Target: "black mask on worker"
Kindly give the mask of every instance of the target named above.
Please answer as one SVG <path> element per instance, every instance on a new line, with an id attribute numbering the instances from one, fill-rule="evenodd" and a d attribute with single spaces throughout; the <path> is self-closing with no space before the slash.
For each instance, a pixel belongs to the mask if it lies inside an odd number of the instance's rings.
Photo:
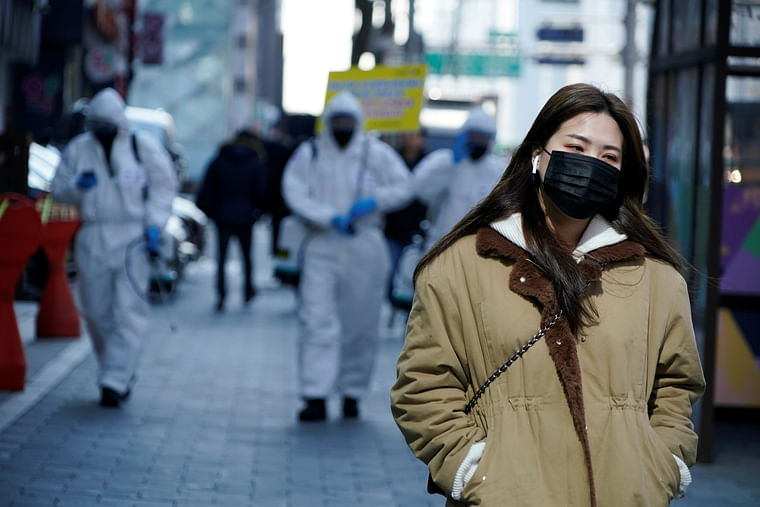
<path id="1" fill-rule="evenodd" d="M 107 153 L 109 152 L 112 144 L 118 132 L 118 127 L 114 124 L 102 121 L 91 122 L 90 129 L 95 138 L 101 143 Z"/>
<path id="2" fill-rule="evenodd" d="M 467 143 L 467 151 L 469 156 L 472 160 L 476 161 L 482 157 L 486 152 L 488 148 L 488 144 L 476 143 Z"/>
<path id="3" fill-rule="evenodd" d="M 345 127 L 334 127 L 332 130 L 332 134 L 337 144 L 342 148 L 346 147 L 350 141 L 354 133 L 354 129 Z"/>
<path id="4" fill-rule="evenodd" d="M 620 171 L 611 165 L 597 158 L 569 152 L 554 150 L 550 155 L 549 163 L 544 178 L 543 184 L 545 193 L 563 213 L 572 218 L 583 219 L 591 217 L 601 209 L 615 202 L 617 195 Z"/>

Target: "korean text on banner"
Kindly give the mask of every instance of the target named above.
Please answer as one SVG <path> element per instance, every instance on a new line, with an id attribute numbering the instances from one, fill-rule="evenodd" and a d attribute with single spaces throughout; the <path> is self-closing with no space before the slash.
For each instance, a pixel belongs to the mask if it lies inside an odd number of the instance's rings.
<path id="1" fill-rule="evenodd" d="M 419 113 L 422 105 L 424 82 L 427 68 L 425 63 L 399 66 L 377 66 L 371 70 L 364 71 L 354 67 L 346 71 L 329 73 L 326 97 L 326 104 L 333 95 L 345 90 L 352 92 L 361 102 L 365 116 L 365 129 L 384 132 L 413 131 L 419 129 Z"/>

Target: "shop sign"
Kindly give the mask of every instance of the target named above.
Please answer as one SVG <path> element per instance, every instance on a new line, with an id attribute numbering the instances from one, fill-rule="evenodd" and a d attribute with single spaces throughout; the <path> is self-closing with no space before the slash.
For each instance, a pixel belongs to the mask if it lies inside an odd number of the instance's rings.
<path id="1" fill-rule="evenodd" d="M 352 92 L 361 103 L 365 117 L 365 129 L 386 132 L 412 131 L 419 128 L 419 113 L 422 105 L 426 66 L 422 64 L 391 66 L 379 65 L 367 72 L 355 67 L 343 72 L 330 72 L 327 85 L 326 102 L 336 94 L 345 90 Z"/>

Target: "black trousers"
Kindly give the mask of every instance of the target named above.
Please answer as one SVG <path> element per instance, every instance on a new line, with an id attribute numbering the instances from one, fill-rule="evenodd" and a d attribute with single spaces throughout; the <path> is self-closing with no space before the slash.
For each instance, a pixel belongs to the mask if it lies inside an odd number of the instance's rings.
<path id="1" fill-rule="evenodd" d="M 231 236 L 236 237 L 240 245 L 244 267 L 244 285 L 243 289 L 245 295 L 253 291 L 252 275 L 253 273 L 253 265 L 251 253 L 252 233 L 252 225 L 244 225 L 217 223 L 218 248 L 217 262 L 217 294 L 221 300 L 226 296 L 226 287 L 225 266 L 227 255 L 227 251 Z"/>

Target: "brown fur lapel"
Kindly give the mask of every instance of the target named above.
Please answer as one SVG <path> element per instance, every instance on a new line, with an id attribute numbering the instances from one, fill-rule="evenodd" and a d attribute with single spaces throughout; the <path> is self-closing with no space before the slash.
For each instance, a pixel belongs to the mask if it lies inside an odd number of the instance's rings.
<path id="1" fill-rule="evenodd" d="M 560 309 L 552 283 L 541 272 L 530 260 L 526 251 L 509 241 L 491 227 L 483 227 L 477 233 L 476 246 L 478 254 L 483 257 L 499 259 L 506 264 L 513 264 L 509 282 L 510 289 L 526 298 L 536 301 L 540 305 L 542 326 L 546 326 Z M 546 343 L 564 389 L 576 432 L 582 444 L 587 469 L 592 507 L 596 506 L 595 490 L 589 443 L 586 428 L 580 365 L 576 348 L 576 340 L 569 326 L 567 319 L 560 319 L 556 324 L 545 336 Z M 645 254 L 643 246 L 631 241 L 625 241 L 620 243 L 598 249 L 588 255 L 579 265 L 586 281 L 600 280 L 602 269 L 608 264 L 641 257 Z"/>

